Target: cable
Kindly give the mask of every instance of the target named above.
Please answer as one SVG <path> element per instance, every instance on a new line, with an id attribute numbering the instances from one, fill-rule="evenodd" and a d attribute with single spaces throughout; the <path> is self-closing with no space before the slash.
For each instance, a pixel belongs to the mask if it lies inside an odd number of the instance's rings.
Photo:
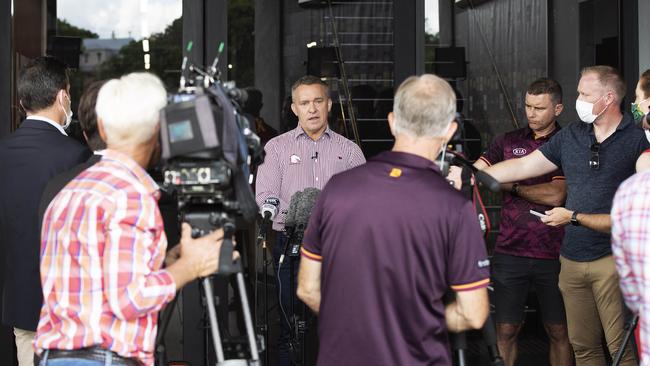
<path id="1" fill-rule="evenodd" d="M 290 332 L 292 332 L 292 326 L 290 321 L 282 304 L 282 283 L 280 275 L 281 265 L 282 267 L 282 262 L 279 262 L 278 266 L 278 270 L 276 275 L 278 283 L 279 297 L 279 299 L 278 304 L 285 320 L 288 326 L 289 326 Z"/>
<path id="2" fill-rule="evenodd" d="M 519 128 L 519 124 L 511 104 L 509 95 L 506 89 L 504 84 L 500 73 L 497 67 L 495 59 L 488 44 L 484 34 L 481 26 L 478 21 L 477 17 L 475 13 L 475 8 L 473 4 L 473 0 L 468 0 L 471 9 L 471 13 L 473 17 L 484 45 L 489 55 L 490 59 L 492 65 L 499 83 L 500 88 L 505 97 L 507 106 L 511 116 L 514 127 L 517 129 Z"/>

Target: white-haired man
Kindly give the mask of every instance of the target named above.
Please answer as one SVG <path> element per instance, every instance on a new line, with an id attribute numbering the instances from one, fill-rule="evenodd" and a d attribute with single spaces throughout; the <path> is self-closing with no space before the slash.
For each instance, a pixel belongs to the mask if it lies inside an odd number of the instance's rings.
<path id="1" fill-rule="evenodd" d="M 489 281 L 487 254 L 474 208 L 471 203 L 449 185 L 434 162 L 441 149 L 455 132 L 456 125 L 451 123 L 455 115 L 455 94 L 447 82 L 433 75 L 408 78 L 399 88 L 394 99 L 394 112 L 387 117 L 396 142 L 391 152 L 381 153 L 366 164 L 334 176 L 325 187 L 313 212 L 304 237 L 299 275 L 298 295 L 311 309 L 319 314 L 319 347 L 318 365 L 447 365 L 451 363 L 447 332 L 482 327 L 489 311 L 486 287 Z M 456 300 L 445 305 L 442 299 L 448 291 L 456 294 Z"/>
<path id="2" fill-rule="evenodd" d="M 175 296 L 175 291 L 193 279 L 211 274 L 217 269 L 219 248 L 222 240 L 222 232 L 218 231 L 197 239 L 192 239 L 189 225 L 183 224 L 179 258 L 165 269 L 161 269 L 167 244 L 157 200 L 159 193 L 155 183 L 145 170 L 156 150 L 160 110 L 166 105 L 166 91 L 158 78 L 148 73 L 134 73 L 107 82 L 99 92 L 96 105 L 99 133 L 108 146 L 101 160 L 72 180 L 54 199 L 47 209 L 43 222 L 41 245 L 41 276 L 44 299 L 35 344 L 43 365 L 152 365 L 158 311 Z"/>

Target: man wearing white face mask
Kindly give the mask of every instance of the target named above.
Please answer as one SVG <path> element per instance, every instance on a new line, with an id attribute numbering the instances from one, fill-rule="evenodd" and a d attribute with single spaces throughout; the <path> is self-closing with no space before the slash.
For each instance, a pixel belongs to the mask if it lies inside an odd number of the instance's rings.
<path id="1" fill-rule="evenodd" d="M 625 84 L 617 70 L 608 66 L 594 66 L 583 69 L 579 83 L 576 110 L 582 121 L 570 124 L 552 137 L 548 143 L 526 157 L 505 161 L 487 168 L 486 172 L 502 182 L 513 182 L 545 174 L 561 167 L 566 177 L 567 192 L 566 207 L 557 207 L 547 211 L 541 220 L 551 226 L 567 226 L 563 243 L 560 252 L 561 271 L 559 277 L 559 286 L 564 299 L 570 343 L 573 347 L 577 365 L 606 365 L 601 341 L 604 335 L 610 355 L 614 355 L 618 352 L 624 333 L 623 303 L 618 283 L 618 277 L 612 256 L 610 232 L 611 228 L 610 212 L 614 195 L 619 184 L 634 173 L 636 160 L 650 145 L 641 128 L 635 125 L 632 115 L 622 113 L 619 106 L 625 94 Z M 632 352 L 628 348 L 620 365 L 636 365 Z"/>
<path id="2" fill-rule="evenodd" d="M 91 154 L 87 148 L 66 135 L 64 128 L 71 120 L 68 72 L 64 64 L 50 57 L 39 57 L 28 63 L 19 74 L 17 89 L 20 104 L 27 117 L 13 134 L 0 141 L 0 221 L 0 243 L 4 252 L 4 288 L 2 308 L 2 320 L 4 324 L 13 327 L 15 336 L 19 366 L 33 365 L 33 341 L 42 303 L 41 283 L 39 273 L 40 228 L 38 217 L 38 206 L 44 187 L 52 177 L 86 160 Z"/>

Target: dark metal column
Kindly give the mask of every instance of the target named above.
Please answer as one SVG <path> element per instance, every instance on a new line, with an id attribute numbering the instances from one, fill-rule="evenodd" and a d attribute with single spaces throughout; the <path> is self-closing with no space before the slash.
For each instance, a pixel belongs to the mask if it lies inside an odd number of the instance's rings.
<path id="1" fill-rule="evenodd" d="M 222 80 L 229 80 L 228 75 L 228 47 L 246 47 L 246 45 L 228 45 L 228 0 L 209 1 L 205 1 L 204 26 L 205 31 L 204 36 L 204 53 L 205 57 L 204 62 L 206 66 L 210 65 L 216 56 L 220 42 L 224 42 L 224 50 L 220 56 L 218 68 L 221 72 Z"/>
<path id="2" fill-rule="evenodd" d="M 281 108 L 283 101 L 283 77 L 281 59 L 282 61 L 282 17 L 281 13 L 282 9 L 281 1 L 255 0 L 255 86 L 262 92 L 264 105 L 261 112 L 262 118 L 279 132 L 282 126 L 281 115 Z"/>
<path id="3" fill-rule="evenodd" d="M 620 13 L 619 16 L 619 33 L 621 61 L 621 71 L 627 86 L 625 102 L 623 105 L 624 110 L 629 110 L 630 103 L 634 102 L 636 85 L 639 77 L 639 41 L 638 3 L 635 1 L 627 1 L 621 0 L 619 4 Z"/>
<path id="4" fill-rule="evenodd" d="M 11 131 L 11 124 L 12 78 L 12 17 L 11 0 L 0 0 L 0 114 L 0 138 L 8 135 Z M 1 355 L 5 352 L 0 352 Z"/>
<path id="5" fill-rule="evenodd" d="M 183 56 L 187 55 L 190 62 L 201 67 L 208 67 L 213 61 L 218 51 L 220 42 L 224 42 L 226 47 L 220 57 L 219 68 L 222 73 L 222 79 L 227 81 L 227 64 L 228 0 L 183 0 Z M 182 292 L 183 334 L 183 359 L 195 366 L 206 366 L 206 352 L 214 352 L 206 343 L 206 323 L 203 317 L 205 308 L 200 293 L 198 281 L 194 281 L 184 287 Z M 186 47 L 191 40 L 193 47 L 188 54 Z M 221 307 L 227 307 L 227 301 L 221 301 Z M 218 295 L 221 289 L 216 288 Z"/>
<path id="6" fill-rule="evenodd" d="M 393 13 L 394 15 L 394 55 L 395 59 L 394 84 L 396 88 L 408 77 L 413 75 L 420 74 L 424 71 L 424 56 L 423 52 L 424 44 L 424 4 L 423 0 L 416 1 L 395 1 Z"/>
<path id="7" fill-rule="evenodd" d="M 200 285 L 198 281 L 193 281 L 185 286 L 182 291 L 182 298 L 181 300 L 183 321 L 182 326 L 183 352 L 183 360 L 187 361 L 196 366 L 205 366 L 205 353 L 206 349 L 204 325 L 203 320 L 203 307 L 201 302 L 200 289 Z M 188 56 L 188 61 L 193 63 L 200 64 L 204 62 L 204 1 L 188 0 L 183 0 L 183 56 Z M 187 51 L 187 45 L 191 41 L 193 45 L 189 53 Z"/>
<path id="8" fill-rule="evenodd" d="M 12 116 L 11 112 L 12 90 L 12 18 L 11 0 L 0 0 L 0 138 L 7 136 L 11 132 Z M 15 354 L 11 328 L 0 324 L 0 364 L 5 365 L 13 365 Z M 4 270 L 0 270 L 0 296 L 2 296 L 4 280 Z M 0 263 L 4 265 L 5 257 L 3 249 L 4 245 L 0 242 Z M 0 301 L 0 315 L 2 312 L 2 305 Z"/>

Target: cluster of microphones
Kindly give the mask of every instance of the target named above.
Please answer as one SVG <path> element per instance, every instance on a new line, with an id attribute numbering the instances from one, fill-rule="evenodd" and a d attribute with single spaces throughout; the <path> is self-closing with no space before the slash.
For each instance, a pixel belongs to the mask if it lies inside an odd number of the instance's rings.
<path id="1" fill-rule="evenodd" d="M 296 193 L 291 197 L 285 220 L 285 232 L 287 239 L 283 253 L 280 258 L 279 263 L 282 264 L 286 256 L 298 256 L 301 242 L 313 208 L 320 192 L 320 189 L 310 187 Z M 279 199 L 274 197 L 268 197 L 261 207 L 260 212 L 263 219 L 260 228 L 262 233 L 265 233 L 270 223 L 274 220 L 278 213 Z"/>

